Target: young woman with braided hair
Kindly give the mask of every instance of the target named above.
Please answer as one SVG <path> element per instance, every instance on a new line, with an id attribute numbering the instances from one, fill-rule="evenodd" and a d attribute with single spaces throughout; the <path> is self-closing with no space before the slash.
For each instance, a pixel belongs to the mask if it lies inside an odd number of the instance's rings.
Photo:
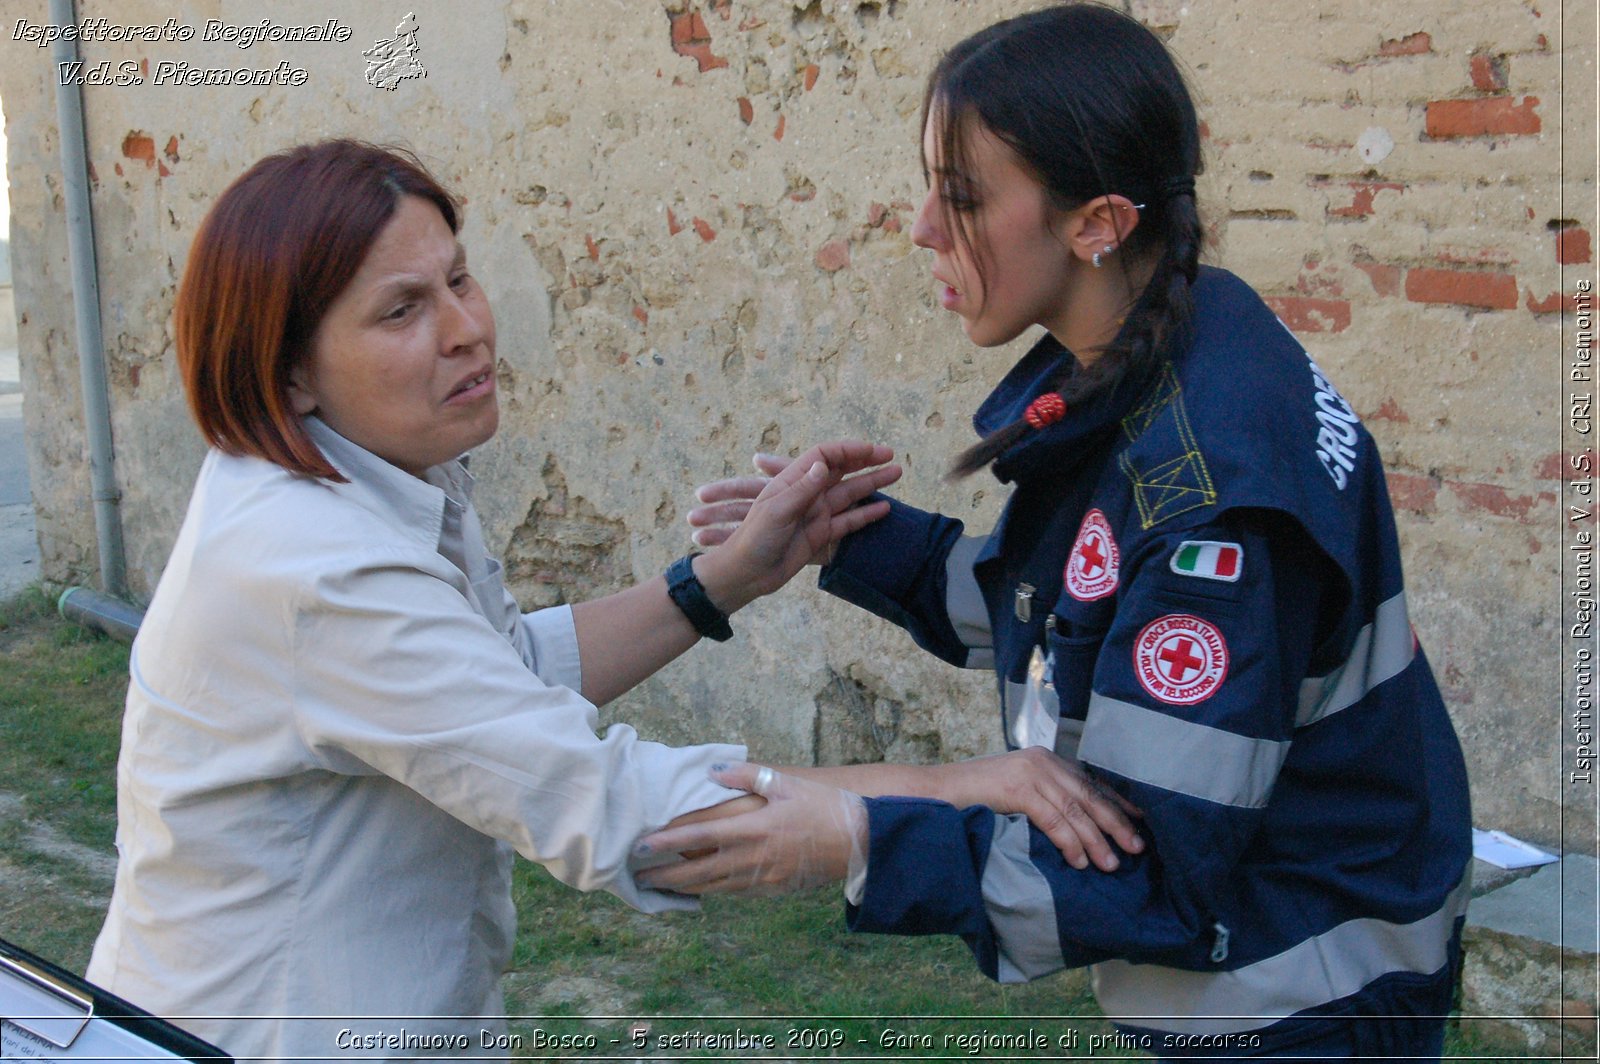
<path id="1" fill-rule="evenodd" d="M 1199 263 L 1199 126 L 1183 79 L 1161 42 L 1139 23 L 1105 6 L 1075 3 L 1000 22 L 956 46 L 935 69 L 925 98 L 923 154 L 929 189 L 911 238 L 930 252 L 941 299 L 978 346 L 1002 345 L 1036 324 L 1047 330 L 976 413 L 982 442 L 957 460 L 957 475 L 987 467 L 1015 488 L 993 533 L 968 538 L 960 521 L 894 503 L 888 517 L 840 541 L 822 571 L 822 587 L 904 627 L 918 644 L 955 665 L 996 670 L 1008 745 L 1053 748 L 1143 813 L 1145 845 L 1109 872 L 1071 867 L 1023 818 L 917 798 L 860 798 L 798 771 L 731 765 L 713 778 L 767 796 L 759 812 L 657 832 L 642 847 L 702 854 L 647 873 L 647 883 L 690 893 L 760 889 L 846 878 L 849 926 L 864 931 L 961 934 L 989 976 L 1016 981 L 1088 964 L 1104 1011 L 1157 1055 L 1438 1058 L 1453 986 L 1471 843 L 1465 768 L 1450 721 L 1407 616 L 1395 528 L 1373 439 L 1306 352 L 1242 280 Z M 702 488 L 698 539 L 715 545 L 740 521 L 761 477 Z"/>

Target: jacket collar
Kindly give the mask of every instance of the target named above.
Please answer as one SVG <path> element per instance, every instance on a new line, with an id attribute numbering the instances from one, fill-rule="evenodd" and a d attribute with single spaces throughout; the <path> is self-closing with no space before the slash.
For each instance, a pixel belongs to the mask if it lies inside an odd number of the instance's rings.
<path id="1" fill-rule="evenodd" d="M 1059 422 L 1031 432 L 998 457 L 991 469 L 1001 482 L 1026 480 L 1041 475 L 1066 473 L 1085 454 L 1085 441 L 1113 427 L 1131 410 L 1148 385 L 1147 376 L 1125 377 L 1115 388 L 1069 410 Z M 974 415 L 974 426 L 981 437 L 1022 418 L 1029 404 L 1040 395 L 1056 389 L 1049 384 L 1065 368 L 1072 377 L 1080 370 L 1076 357 L 1047 332 L 1003 379 Z"/>

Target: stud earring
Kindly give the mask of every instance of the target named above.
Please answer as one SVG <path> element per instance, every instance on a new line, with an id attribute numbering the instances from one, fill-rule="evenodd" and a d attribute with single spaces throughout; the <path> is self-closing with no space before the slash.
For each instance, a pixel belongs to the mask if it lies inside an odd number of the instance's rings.
<path id="1" fill-rule="evenodd" d="M 1108 256 L 1114 252 L 1115 248 L 1109 244 L 1104 246 L 1103 251 L 1099 252 L 1095 252 L 1092 256 L 1092 264 L 1094 268 L 1098 269 L 1103 266 L 1102 255 Z"/>

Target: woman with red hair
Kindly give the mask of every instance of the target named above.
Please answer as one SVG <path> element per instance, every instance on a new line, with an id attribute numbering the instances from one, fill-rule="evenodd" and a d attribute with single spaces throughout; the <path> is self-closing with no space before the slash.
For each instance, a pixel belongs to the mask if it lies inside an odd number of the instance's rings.
<path id="1" fill-rule="evenodd" d="M 608 889 L 648 912 L 687 904 L 635 884 L 627 853 L 640 832 L 737 795 L 707 780 L 708 766 L 744 756 L 741 746 L 665 747 L 618 723 L 598 738 L 596 709 L 726 623 L 726 615 L 777 585 L 820 545 L 877 517 L 881 507 L 852 505 L 897 475 L 887 450 L 856 442 L 813 449 L 763 502 L 763 521 L 731 551 L 683 559 L 669 574 L 599 600 L 521 615 L 485 549 L 463 455 L 492 437 L 498 424 L 494 317 L 458 243 L 458 203 L 409 156 L 355 142 L 334 140 L 263 159 L 221 195 L 196 236 L 176 305 L 177 350 L 193 414 L 209 444 L 185 521 L 134 647 L 119 772 L 119 874 L 88 976 L 141 1006 L 176 1017 L 237 1056 L 298 1058 L 440 1051 L 504 1026 L 497 978 L 508 962 L 516 925 L 509 890 L 513 847 L 577 889 Z M 391 1042 L 394 1025 L 378 1017 L 404 1017 L 406 1046 Z"/>
<path id="2" fill-rule="evenodd" d="M 774 478 L 738 534 L 714 554 L 681 558 L 662 576 L 598 600 L 521 614 L 484 546 L 464 456 L 498 428 L 494 316 L 460 245 L 458 203 L 410 156 L 355 142 L 333 140 L 262 159 L 222 194 L 197 233 L 176 303 L 177 351 L 192 411 L 210 445 L 179 536 L 134 646 L 118 779 L 118 870 L 112 903 L 87 974 L 122 997 L 184 1023 L 238 1057 L 300 1058 L 476 1052 L 505 1026 L 498 977 L 508 964 L 516 926 L 509 885 L 513 849 L 579 890 L 605 889 L 652 913 L 692 903 L 640 885 L 629 862 L 635 838 L 686 814 L 719 815 L 762 803 L 707 779 L 711 766 L 744 759 L 742 746 L 663 747 L 619 723 L 598 737 L 596 706 L 622 694 L 700 639 L 729 637 L 728 614 L 780 586 L 826 545 L 882 516 L 888 506 L 861 500 L 899 477 L 886 448 L 846 441 L 811 449 Z M 1075 853 L 1110 853 L 1094 817 L 1128 837 L 1132 828 L 1049 762 L 1031 757 L 1002 771 L 885 770 L 880 784 L 1008 805 L 1037 812 L 1067 811 L 1050 837 Z"/>

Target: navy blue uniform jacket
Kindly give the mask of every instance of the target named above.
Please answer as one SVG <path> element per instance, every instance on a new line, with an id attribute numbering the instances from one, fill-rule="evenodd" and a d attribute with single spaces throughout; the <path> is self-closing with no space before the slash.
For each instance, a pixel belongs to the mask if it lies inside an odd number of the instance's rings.
<path id="1" fill-rule="evenodd" d="M 1447 978 L 1447 942 L 1466 904 L 1470 825 L 1464 759 L 1408 615 L 1396 533 L 1377 450 L 1349 405 L 1256 294 L 1230 273 L 1206 267 L 1194 284 L 1195 314 L 1183 352 L 1013 446 L 993 468 L 1016 487 L 994 532 L 967 538 L 961 521 L 896 504 L 888 517 L 844 541 L 821 586 L 905 628 L 919 645 L 954 665 L 995 669 L 1009 745 L 1046 745 L 1075 758 L 1143 810 L 1147 850 L 1112 873 L 1074 870 L 1025 818 L 913 799 L 870 800 L 871 844 L 865 894 L 848 915 L 855 930 L 961 934 L 988 975 L 1011 982 L 1086 963 L 1108 1016 L 1161 1031 L 1199 1033 L 1259 1030 L 1286 1016 L 1338 1010 L 1385 981 Z M 981 434 L 1016 420 L 1071 354 L 1047 336 L 1007 376 L 974 419 Z"/>

